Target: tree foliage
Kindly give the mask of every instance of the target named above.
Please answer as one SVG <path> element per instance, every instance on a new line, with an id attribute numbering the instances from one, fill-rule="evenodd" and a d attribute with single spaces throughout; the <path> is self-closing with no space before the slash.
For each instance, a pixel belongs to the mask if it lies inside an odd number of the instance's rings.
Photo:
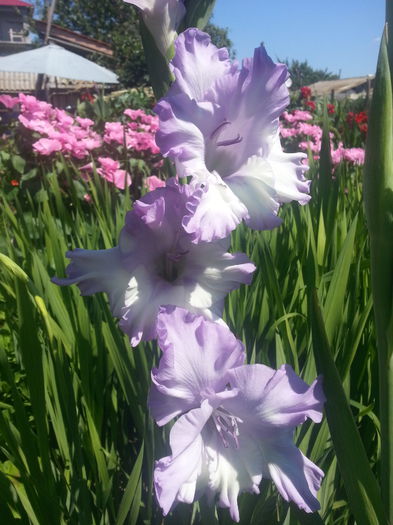
<path id="1" fill-rule="evenodd" d="M 111 44 L 114 53 L 113 57 L 94 56 L 94 60 L 114 71 L 118 74 L 121 82 L 125 87 L 134 87 L 148 84 L 148 73 L 139 31 L 139 22 L 137 9 L 121 0 L 65 0 L 57 0 L 54 22 L 64 27 L 82 34 Z M 213 43 L 219 47 L 228 47 L 232 56 L 234 56 L 232 44 L 228 36 L 228 30 L 217 26 L 209 22 L 205 29 L 212 37 Z"/>
<path id="2" fill-rule="evenodd" d="M 289 72 L 292 80 L 292 89 L 296 90 L 303 86 L 307 86 L 311 84 L 319 81 L 328 80 L 334 80 L 339 78 L 339 76 L 330 72 L 326 68 L 325 70 L 319 69 L 315 69 L 310 66 L 306 59 L 305 61 L 293 60 L 290 63 L 287 58 L 286 60 L 279 60 L 280 62 L 285 63 L 288 67 Z"/>
<path id="3" fill-rule="evenodd" d="M 229 51 L 231 58 L 235 58 L 236 52 L 233 47 L 233 43 L 230 39 L 228 35 L 228 28 L 222 28 L 216 25 L 209 21 L 204 30 L 210 35 L 213 43 L 215 45 L 219 48 L 226 47 Z"/>
<path id="4" fill-rule="evenodd" d="M 118 75 L 122 84 L 128 87 L 132 87 L 146 84 L 148 80 L 147 70 L 141 40 L 139 34 L 139 22 L 137 12 L 130 4 L 126 4 L 123 0 L 75 0 L 58 0 L 56 7 L 55 22 L 62 26 L 85 35 L 108 43 L 112 46 L 114 53 L 113 58 L 105 57 L 94 57 L 95 61 L 99 61 L 103 65 L 115 71 Z"/>

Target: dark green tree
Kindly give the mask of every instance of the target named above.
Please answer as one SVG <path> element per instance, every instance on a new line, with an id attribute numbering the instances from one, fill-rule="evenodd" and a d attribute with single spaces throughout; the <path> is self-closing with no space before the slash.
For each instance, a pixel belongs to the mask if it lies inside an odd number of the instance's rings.
<path id="1" fill-rule="evenodd" d="M 149 80 L 141 39 L 139 33 L 139 19 L 137 11 L 133 6 L 121 0 L 57 0 L 54 22 L 66 28 L 103 41 L 109 43 L 112 47 L 114 54 L 112 58 L 97 55 L 93 57 L 95 61 L 115 71 L 119 76 L 121 83 L 126 87 L 142 86 L 148 84 Z M 233 56 L 232 43 L 228 37 L 228 30 L 217 26 L 209 22 L 205 30 L 211 35 L 213 43 L 219 47 L 228 47 Z"/>
<path id="2" fill-rule="evenodd" d="M 222 28 L 216 25 L 209 21 L 206 26 L 204 30 L 206 32 L 210 35 L 213 43 L 215 45 L 219 48 L 226 47 L 229 51 L 231 58 L 235 58 L 236 52 L 233 47 L 233 43 L 230 39 L 228 35 L 228 28 Z"/>
<path id="3" fill-rule="evenodd" d="M 119 76 L 120 80 L 124 86 L 129 87 L 144 85 L 148 83 L 148 75 L 141 40 L 139 34 L 139 22 L 137 12 L 131 5 L 119 0 L 57 0 L 54 22 L 62 26 L 87 36 L 101 40 L 111 45 L 114 53 L 113 58 L 98 56 L 94 57 L 95 61 L 115 71 Z"/>
<path id="4" fill-rule="evenodd" d="M 279 60 L 280 62 L 285 63 L 288 67 L 289 72 L 291 76 L 292 82 L 292 89 L 294 90 L 299 89 L 303 86 L 307 86 L 318 81 L 329 80 L 334 80 L 339 78 L 339 76 L 330 72 L 326 68 L 325 70 L 319 69 L 315 69 L 310 66 L 306 59 L 305 61 L 293 60 L 290 63 L 287 58 L 286 60 Z"/>

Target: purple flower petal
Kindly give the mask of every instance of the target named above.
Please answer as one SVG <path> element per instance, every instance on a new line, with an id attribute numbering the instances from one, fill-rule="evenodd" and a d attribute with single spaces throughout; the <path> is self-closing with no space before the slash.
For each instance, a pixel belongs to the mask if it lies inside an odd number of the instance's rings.
<path id="1" fill-rule="evenodd" d="M 202 471 L 203 465 L 203 442 L 201 436 L 202 429 L 211 415 L 213 409 L 206 401 L 201 407 L 191 410 L 177 421 L 170 432 L 170 443 L 172 451 L 172 456 L 163 458 L 156 462 L 154 474 L 154 485 L 157 498 L 165 516 L 172 509 L 175 502 L 180 501 L 191 503 L 194 499 L 196 484 L 198 478 Z"/>
<path id="2" fill-rule="evenodd" d="M 180 22 L 184 16 L 186 11 L 182 0 L 123 0 L 126 2 L 133 4 L 142 10 L 142 16 L 157 45 L 158 48 L 165 57 L 168 53 L 176 36 L 176 31 Z"/>
<path id="3" fill-rule="evenodd" d="M 192 408 L 200 406 L 201 400 L 216 392 L 224 390 L 227 382 L 226 373 L 231 367 L 244 363 L 244 353 L 243 346 L 233 335 L 224 323 L 212 323 L 181 308 L 166 307 L 161 309 L 157 322 L 158 343 L 163 352 L 159 367 L 151 372 L 154 385 L 149 401 L 149 405 L 152 416 L 160 425 L 165 424 L 173 417 Z M 176 412 L 174 401 L 171 397 L 178 400 L 178 407 Z"/>
<path id="4" fill-rule="evenodd" d="M 320 469 L 300 452 L 292 442 L 290 436 L 287 443 L 279 444 L 276 442 L 270 446 L 265 446 L 265 452 L 267 460 L 267 466 L 270 476 L 283 498 L 287 501 L 292 501 L 300 508 L 308 513 L 313 512 L 319 509 L 320 505 L 316 497 L 318 491 L 324 474 Z"/>
<path id="5" fill-rule="evenodd" d="M 192 212 L 183 218 L 183 228 L 189 233 L 195 235 L 194 242 L 209 241 L 225 238 L 235 229 L 242 219 L 248 216 L 247 209 L 230 188 L 217 176 L 213 175 L 209 175 L 207 179 L 201 195 L 194 199 L 194 203 L 191 199 L 188 209 Z"/>
<path id="6" fill-rule="evenodd" d="M 206 191 L 199 185 L 181 185 L 171 179 L 165 187 L 154 190 L 135 203 L 132 211 L 127 214 L 125 225 L 120 234 L 119 245 L 111 250 L 76 250 L 67 254 L 73 260 L 67 269 L 68 279 L 53 279 L 59 285 L 78 284 L 83 294 L 88 295 L 101 291 L 106 292 L 110 298 L 112 313 L 120 319 L 120 328 L 129 336 L 133 347 L 143 340 L 148 340 L 156 337 L 156 321 L 160 306 L 168 304 L 178 306 L 211 319 L 215 319 L 222 314 L 223 302 L 228 292 L 251 280 L 255 267 L 244 254 L 228 254 L 229 238 L 209 243 L 199 243 L 203 236 L 197 221 L 193 221 L 193 214 L 199 214 L 198 208 Z M 187 221 L 193 224 L 187 233 L 182 224 Z"/>
<path id="7" fill-rule="evenodd" d="M 215 187 L 219 213 L 219 219 L 217 228 L 209 211 L 210 203 L 205 197 L 206 206 L 201 206 L 198 214 L 184 224 L 189 232 L 198 227 L 203 236 L 199 238 L 208 241 L 225 235 L 243 218 L 254 229 L 271 229 L 281 222 L 277 215 L 280 205 L 291 200 L 304 204 L 309 200 L 309 182 L 304 179 L 305 166 L 303 154 L 286 154 L 282 152 L 278 131 L 278 119 L 288 103 L 289 97 L 286 82 L 288 75 L 286 65 L 273 63 L 263 47 L 256 49 L 253 59 L 244 60 L 241 69 L 229 61 L 226 53 L 213 47 L 208 35 L 195 29 L 188 29 L 177 39 L 175 56 L 172 61 L 172 69 L 176 79 L 167 96 L 155 106 L 161 123 L 155 139 L 164 156 L 168 156 L 174 160 L 179 174 L 193 177 L 194 181 L 206 183 L 208 171 L 221 178 L 237 197 L 240 202 L 225 196 L 228 192 Z"/>
<path id="8" fill-rule="evenodd" d="M 211 43 L 209 35 L 194 28 L 190 28 L 179 35 L 175 42 L 175 55 L 171 63 L 171 67 L 175 80 L 168 95 L 183 93 L 187 94 L 191 98 L 197 100 L 203 100 L 205 94 L 213 83 L 223 75 L 225 75 L 231 68 L 228 52 L 226 48 L 218 49 Z"/>
<path id="9" fill-rule="evenodd" d="M 237 389 L 241 392 L 237 397 L 226 402 L 225 407 L 236 415 L 247 417 L 255 430 L 261 430 L 265 436 L 277 433 L 277 427 L 293 428 L 309 418 L 316 422 L 321 422 L 323 405 L 326 400 L 322 388 L 322 381 L 320 376 L 309 386 L 302 379 L 298 377 L 289 365 L 283 365 L 279 370 L 274 370 L 264 365 L 257 364 L 239 367 L 230 371 L 228 375 L 232 387 Z"/>
<path id="10" fill-rule="evenodd" d="M 259 492 L 258 486 L 263 476 L 271 478 L 284 498 L 295 503 L 308 513 L 320 508 L 316 496 L 324 473 L 300 452 L 293 443 L 293 428 L 308 418 L 320 422 L 324 400 L 320 377 L 310 387 L 296 375 L 290 366 L 285 365 L 276 371 L 264 365 L 241 365 L 244 356 L 241 343 L 234 338 L 225 325 L 214 323 L 179 308 L 167 307 L 161 309 L 158 322 L 159 345 L 164 352 L 158 367 L 152 372 L 153 385 L 149 398 L 150 411 L 160 426 L 183 413 L 171 432 L 172 455 L 158 462 L 155 474 L 159 489 L 159 502 L 166 514 L 179 501 L 191 502 L 205 492 L 213 499 L 217 494 L 219 506 L 229 508 L 232 519 L 239 522 L 238 496 L 241 491 Z"/>
<path id="11" fill-rule="evenodd" d="M 55 277 L 51 280 L 56 284 L 62 286 L 77 284 L 82 295 L 91 295 L 98 292 L 106 292 L 109 298 L 112 312 L 118 318 L 121 314 L 121 310 L 124 303 L 124 297 L 130 277 L 129 273 L 123 266 L 119 249 L 117 247 L 107 250 L 86 250 L 78 249 L 66 253 L 66 257 L 70 258 L 71 262 L 66 269 L 67 278 L 61 278 Z"/>

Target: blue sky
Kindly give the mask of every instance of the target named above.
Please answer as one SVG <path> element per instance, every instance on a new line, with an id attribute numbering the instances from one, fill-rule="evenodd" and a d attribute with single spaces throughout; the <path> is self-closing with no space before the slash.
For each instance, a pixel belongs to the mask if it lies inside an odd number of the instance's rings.
<path id="1" fill-rule="evenodd" d="M 379 0 L 216 0 L 213 23 L 229 29 L 229 36 L 233 42 L 239 59 L 252 55 L 254 49 L 263 41 L 271 58 L 307 60 L 312 67 L 319 69 L 326 69 L 344 78 L 375 73 L 379 44 L 385 18 L 385 0 Z"/>

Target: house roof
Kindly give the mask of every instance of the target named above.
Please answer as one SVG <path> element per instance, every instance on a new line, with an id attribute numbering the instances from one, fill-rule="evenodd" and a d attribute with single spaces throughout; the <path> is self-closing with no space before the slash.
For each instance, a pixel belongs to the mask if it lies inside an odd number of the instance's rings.
<path id="1" fill-rule="evenodd" d="M 366 90 L 368 82 L 371 86 L 374 76 L 372 75 L 367 75 L 369 76 L 346 78 L 348 79 L 339 79 L 333 80 L 321 81 L 314 83 L 309 86 L 311 89 L 314 96 L 320 96 L 329 95 L 333 90 L 336 94 L 348 92 L 352 90 L 356 90 L 364 86 Z"/>
<path id="2" fill-rule="evenodd" d="M 33 7 L 32 4 L 25 2 L 21 0 L 0 0 L 0 7 L 2 6 L 6 6 L 25 7 L 31 8 Z"/>
<path id="3" fill-rule="evenodd" d="M 62 27 L 60 25 L 52 23 L 51 25 L 49 39 L 54 42 L 62 46 L 80 49 L 91 53 L 92 52 L 98 53 L 109 56 L 113 56 L 113 51 L 110 44 L 81 34 Z M 39 34 L 43 35 L 45 34 L 47 22 L 42 20 L 34 20 L 35 26 Z"/>

